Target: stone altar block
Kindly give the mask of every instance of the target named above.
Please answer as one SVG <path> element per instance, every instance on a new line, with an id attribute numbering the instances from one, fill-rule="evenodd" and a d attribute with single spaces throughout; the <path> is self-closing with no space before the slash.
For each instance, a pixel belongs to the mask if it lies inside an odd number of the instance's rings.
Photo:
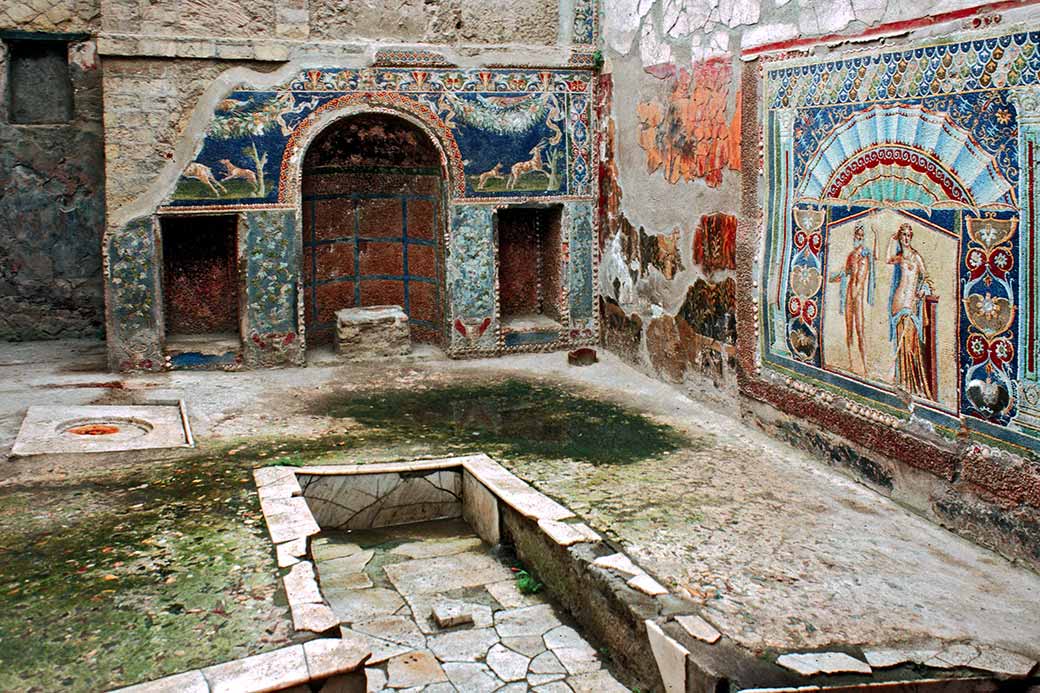
<path id="1" fill-rule="evenodd" d="M 355 359 L 408 354 L 411 350 L 410 330 L 407 316 L 399 305 L 386 305 L 344 309 L 336 312 L 337 330 L 336 351 L 344 358 Z"/>

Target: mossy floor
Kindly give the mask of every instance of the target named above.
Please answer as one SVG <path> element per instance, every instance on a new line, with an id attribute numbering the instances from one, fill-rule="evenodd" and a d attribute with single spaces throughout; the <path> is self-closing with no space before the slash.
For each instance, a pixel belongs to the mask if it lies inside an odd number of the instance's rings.
<path id="1" fill-rule="evenodd" d="M 675 450 L 691 442 L 672 429 L 613 404 L 570 394 L 547 384 L 503 378 L 489 382 L 450 384 L 434 380 L 415 387 L 338 392 L 305 400 L 312 414 L 339 420 L 349 433 L 303 438 L 236 440 L 172 461 L 144 463 L 74 474 L 68 479 L 0 486 L 0 691 L 96 691 L 134 683 L 283 646 L 291 641 L 291 624 L 250 471 L 264 464 L 300 465 L 338 460 L 353 462 L 486 452 L 514 465 L 547 460 L 575 460 L 596 465 L 624 465 Z"/>

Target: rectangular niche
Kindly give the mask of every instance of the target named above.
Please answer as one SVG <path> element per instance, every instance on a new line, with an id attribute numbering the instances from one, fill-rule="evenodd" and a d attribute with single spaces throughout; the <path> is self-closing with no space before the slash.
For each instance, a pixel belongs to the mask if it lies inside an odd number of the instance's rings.
<path id="1" fill-rule="evenodd" d="M 237 254 L 237 215 L 204 216 L 168 216 L 161 219 L 163 269 L 162 274 L 163 304 L 167 352 L 182 352 L 216 354 L 239 350 L 241 344 L 239 334 L 239 284 Z"/>
<path id="2" fill-rule="evenodd" d="M 562 323 L 560 306 L 563 286 L 562 259 L 562 204 L 545 207 L 518 207 L 502 209 L 497 212 L 499 300 L 502 323 L 505 329 L 559 329 Z"/>

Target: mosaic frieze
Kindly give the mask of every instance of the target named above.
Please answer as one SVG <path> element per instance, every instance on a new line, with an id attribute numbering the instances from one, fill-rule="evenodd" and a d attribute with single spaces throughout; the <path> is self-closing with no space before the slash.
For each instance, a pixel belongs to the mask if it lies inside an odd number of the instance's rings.
<path id="1" fill-rule="evenodd" d="M 1034 32 L 961 41 L 828 61 L 776 63 L 766 74 L 767 253 L 763 286 L 764 362 L 788 374 L 846 391 L 849 396 L 920 418 L 954 433 L 966 426 L 980 436 L 1032 450 L 1040 438 L 1040 410 L 1028 400 L 1035 386 L 1036 332 L 1035 149 L 1039 34 Z"/>
<path id="2" fill-rule="evenodd" d="M 201 147 L 192 162 L 185 167 L 168 204 L 175 206 L 251 205 L 293 202 L 297 192 L 288 170 L 300 129 L 308 127 L 315 116 L 333 109 L 368 103 L 408 112 L 425 122 L 445 151 L 445 164 L 453 179 L 454 197 L 581 196 L 591 195 L 591 73 L 578 70 L 483 70 L 378 68 L 364 69 L 315 68 L 301 72 L 285 84 L 265 89 L 237 88 L 217 104 Z"/>

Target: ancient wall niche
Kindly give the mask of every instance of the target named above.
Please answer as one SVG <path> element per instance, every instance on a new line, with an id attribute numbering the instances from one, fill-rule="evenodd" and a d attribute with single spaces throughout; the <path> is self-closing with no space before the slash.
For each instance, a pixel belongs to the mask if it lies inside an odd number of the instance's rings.
<path id="1" fill-rule="evenodd" d="M 498 248 L 498 271 L 501 315 L 504 327 L 508 328 L 521 323 L 543 323 L 547 326 L 559 326 L 562 319 L 560 302 L 563 286 L 561 255 L 561 228 L 562 206 L 555 205 L 545 208 L 507 208 L 497 212 Z"/>

